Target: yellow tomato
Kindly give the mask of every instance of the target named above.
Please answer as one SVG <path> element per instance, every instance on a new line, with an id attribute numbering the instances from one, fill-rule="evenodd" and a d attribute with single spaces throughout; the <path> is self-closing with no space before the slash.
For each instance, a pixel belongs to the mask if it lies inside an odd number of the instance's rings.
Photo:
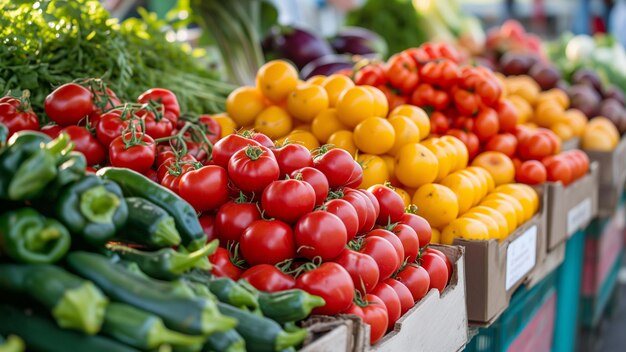
<path id="1" fill-rule="evenodd" d="M 574 136 L 579 137 L 584 133 L 586 126 L 588 121 L 585 115 L 580 110 L 574 109 L 569 109 L 565 111 L 565 119 L 572 130 Z"/>
<path id="2" fill-rule="evenodd" d="M 559 104 L 563 109 L 567 109 L 570 105 L 570 101 L 568 95 L 562 90 L 558 88 L 554 88 L 547 91 L 540 93 L 536 101 L 536 105 L 540 105 L 543 101 L 553 101 Z"/>
<path id="3" fill-rule="evenodd" d="M 518 225 L 517 220 L 517 215 L 515 210 L 513 206 L 508 202 L 501 199 L 490 199 L 486 200 L 483 200 L 480 205 L 493 209 L 503 215 L 507 222 L 508 234 L 512 232 L 516 229 Z"/>
<path id="4" fill-rule="evenodd" d="M 394 191 L 402 198 L 404 205 L 405 208 L 409 206 L 411 203 L 411 195 L 405 190 L 401 188 L 395 186 Z"/>
<path id="5" fill-rule="evenodd" d="M 442 142 L 446 143 L 450 146 L 456 151 L 455 158 L 455 165 L 451 171 L 456 171 L 464 169 L 467 167 L 469 157 L 467 148 L 463 142 L 457 138 L 453 136 L 443 136 L 439 138 Z"/>
<path id="6" fill-rule="evenodd" d="M 363 169 L 363 180 L 359 187 L 365 189 L 377 184 L 383 184 L 390 179 L 389 174 L 384 160 L 380 157 L 376 155 L 366 154 L 361 154 L 357 156 L 357 160 L 361 165 Z"/>
<path id="7" fill-rule="evenodd" d="M 536 106 L 535 110 L 533 123 L 534 122 L 539 126 L 548 128 L 553 125 L 562 122 L 566 121 L 565 110 L 558 102 L 550 100 L 546 100 Z"/>
<path id="8" fill-rule="evenodd" d="M 420 140 L 426 139 L 430 133 L 431 126 L 430 125 L 430 120 L 428 116 L 424 110 L 416 106 L 405 104 L 398 106 L 392 110 L 389 116 L 401 115 L 409 117 L 416 125 L 420 132 Z"/>
<path id="9" fill-rule="evenodd" d="M 489 172 L 485 169 L 481 167 L 475 166 L 471 166 L 466 169 L 481 178 L 486 186 L 486 191 L 483 197 L 485 196 L 495 188 L 495 182 L 493 178 Z"/>
<path id="10" fill-rule="evenodd" d="M 288 113 L 283 109 L 277 106 L 269 106 L 260 113 L 256 119 L 254 127 L 256 131 L 264 134 L 273 139 L 282 137 L 288 134 L 292 129 L 293 122 Z"/>
<path id="11" fill-rule="evenodd" d="M 519 96 L 515 95 L 511 95 L 507 97 L 507 98 L 514 106 L 518 114 L 518 124 L 521 124 L 527 122 L 533 118 L 533 108 L 530 103 L 529 103 L 523 98 Z"/>
<path id="12" fill-rule="evenodd" d="M 430 243 L 434 243 L 437 244 L 441 243 L 441 232 L 437 229 L 433 228 L 431 229 L 432 233 Z"/>
<path id="13" fill-rule="evenodd" d="M 457 218 L 459 210 L 457 197 L 454 192 L 445 186 L 438 184 L 429 183 L 421 186 L 413 196 L 412 203 L 417 206 L 417 210 L 416 214 L 425 218 L 432 227 L 441 229 L 453 220 Z"/>
<path id="14" fill-rule="evenodd" d="M 304 85 L 297 88 L 289 94 L 287 102 L 287 111 L 295 118 L 304 122 L 309 122 L 313 120 L 318 113 L 328 108 L 328 96 L 325 90 L 321 86 L 315 85 Z"/>
<path id="15" fill-rule="evenodd" d="M 262 112 L 265 107 L 264 98 L 260 91 L 254 87 L 239 87 L 230 93 L 226 101 L 226 107 L 228 115 L 240 126 L 246 126 L 254 123 L 256 117 Z"/>
<path id="16" fill-rule="evenodd" d="M 442 244 L 452 244 L 455 238 L 461 238 L 469 240 L 488 240 L 488 230 L 484 223 L 472 218 L 460 218 L 453 221 L 442 230 L 441 237 Z"/>
<path id="17" fill-rule="evenodd" d="M 212 115 L 213 119 L 220 125 L 221 129 L 221 138 L 222 138 L 228 135 L 233 134 L 235 133 L 237 129 L 237 125 L 235 121 L 230 118 L 229 116 L 224 113 L 222 113 L 218 114 Z"/>
<path id="18" fill-rule="evenodd" d="M 458 210 L 460 214 L 467 212 L 473 205 L 475 198 L 475 192 L 480 191 L 480 189 L 476 189 L 470 178 L 459 173 L 453 173 L 441 179 L 440 183 L 450 189 L 456 194 L 458 201 Z"/>
<path id="19" fill-rule="evenodd" d="M 473 193 L 474 197 L 472 201 L 472 206 L 477 205 L 487 193 L 486 187 L 486 183 L 483 182 L 482 178 L 472 173 L 465 169 L 460 171 L 454 172 L 465 177 L 469 180 L 473 187 L 474 192 Z"/>
<path id="20" fill-rule="evenodd" d="M 518 225 L 523 224 L 526 220 L 526 212 L 530 213 L 530 209 L 526 210 L 523 205 L 521 201 L 510 195 L 503 193 L 495 192 L 488 195 L 485 199 L 486 201 L 492 199 L 499 199 L 508 202 L 514 208 Z M 529 205 L 531 204 L 526 204 Z"/>
<path id="21" fill-rule="evenodd" d="M 492 208 L 487 207 L 480 205 L 482 206 L 477 206 L 470 209 L 469 213 L 478 213 L 483 214 L 489 217 L 495 221 L 498 227 L 498 232 L 500 236 L 499 239 L 501 240 L 505 238 L 510 234 L 507 220 L 504 215 L 500 213 Z"/>
<path id="22" fill-rule="evenodd" d="M 352 80 L 348 77 L 344 75 L 338 74 L 334 74 L 327 77 L 321 84 L 327 92 L 329 99 L 329 105 L 332 107 L 336 106 L 338 100 L 340 95 L 346 90 L 355 86 Z"/>
<path id="23" fill-rule="evenodd" d="M 306 82 L 307 84 L 322 85 L 325 80 L 326 80 L 327 76 L 321 75 L 317 75 L 310 77 Z"/>
<path id="24" fill-rule="evenodd" d="M 353 136 L 353 132 L 345 130 L 341 130 L 332 134 L 328 139 L 327 144 L 330 144 L 337 148 L 343 149 L 350 153 L 353 157 L 357 152 L 357 148 L 354 142 Z"/>
<path id="25" fill-rule="evenodd" d="M 298 74 L 295 68 L 290 64 L 282 60 L 273 60 L 263 65 L 257 73 L 257 81 L 258 87 L 264 96 L 272 102 L 280 102 L 286 99 L 289 94 L 297 87 L 298 81 Z"/>
<path id="26" fill-rule="evenodd" d="M 307 124 L 300 124 L 294 127 L 293 126 L 292 132 L 297 131 L 304 131 L 311 132 L 311 125 Z"/>
<path id="27" fill-rule="evenodd" d="M 414 122 L 407 117 L 402 115 L 395 115 L 388 118 L 388 122 L 392 125 L 395 132 L 395 138 L 393 147 L 389 151 L 389 155 L 396 155 L 401 148 L 405 145 L 411 143 L 420 142 L 420 133 L 418 127 L 414 123 Z"/>
<path id="28" fill-rule="evenodd" d="M 388 120 L 378 117 L 370 117 L 358 124 L 354 130 L 354 142 L 358 149 L 366 153 L 378 155 L 386 153 L 394 146 L 395 136 L 394 128 Z"/>
<path id="29" fill-rule="evenodd" d="M 341 123 L 337 117 L 336 113 L 336 109 L 332 108 L 321 110 L 313 120 L 311 124 L 311 131 L 316 137 L 320 143 L 326 143 L 331 135 L 336 132 L 342 130 L 347 130 L 347 126 Z"/>
<path id="30" fill-rule="evenodd" d="M 291 142 L 295 142 L 304 146 L 311 151 L 312 151 L 320 147 L 319 143 L 315 137 L 311 132 L 300 130 L 294 130 L 286 136 L 282 142 L 283 143 L 287 142 L 287 141 Z"/>
<path id="31" fill-rule="evenodd" d="M 361 122 L 369 118 L 374 116 L 375 102 L 375 98 L 366 87 L 357 86 L 346 90 L 340 95 L 336 105 L 338 119 L 344 124 L 352 128 L 356 127 Z"/>
<path id="32" fill-rule="evenodd" d="M 528 220 L 535 214 L 538 209 L 538 197 L 535 191 L 530 187 L 526 185 L 518 184 L 499 185 L 494 191 L 494 193 L 502 193 L 513 197 L 518 200 L 521 204 L 524 210 L 524 221 Z M 521 186 L 527 186 L 527 189 Z"/>
<path id="33" fill-rule="evenodd" d="M 496 185 L 506 184 L 514 182 L 515 174 L 515 168 L 511 159 L 503 153 L 494 151 L 487 151 L 478 155 L 472 162 L 472 166 L 479 166 L 486 170 L 492 177 Z"/>
<path id="34" fill-rule="evenodd" d="M 381 117 L 387 117 L 388 109 L 389 108 L 387 99 L 384 93 L 377 88 L 367 85 L 361 86 L 367 88 L 373 96 L 375 101 L 374 116 Z"/>
<path id="35" fill-rule="evenodd" d="M 559 122 L 550 126 L 550 128 L 562 141 L 566 141 L 571 139 L 571 138 L 575 137 L 573 129 L 569 124 L 568 122 Z"/>
<path id="36" fill-rule="evenodd" d="M 488 235 L 489 239 L 500 239 L 501 237 L 500 230 L 498 225 L 494 219 L 487 215 L 482 213 L 476 212 L 471 212 L 471 211 L 461 216 L 463 218 L 468 218 L 477 220 L 483 223 L 486 227 L 488 231 Z"/>
<path id="37" fill-rule="evenodd" d="M 452 163 L 457 161 L 452 160 L 451 156 L 448 152 L 448 150 L 442 142 L 437 138 L 431 138 L 421 142 L 421 144 L 430 150 L 436 157 L 438 161 L 438 173 L 435 181 L 440 181 L 450 173 Z"/>
<path id="38" fill-rule="evenodd" d="M 416 188 L 432 182 L 436 179 L 438 172 L 438 161 L 436 156 L 429 149 L 418 143 L 412 143 L 404 146 L 398 153 L 395 158 L 395 175 L 402 184 L 412 188 Z"/>
<path id="39" fill-rule="evenodd" d="M 522 75 L 509 78 L 505 82 L 508 95 L 517 95 L 521 97 L 529 103 L 529 104 L 534 105 L 541 91 L 540 87 L 536 81 L 530 77 L 526 75 Z"/>

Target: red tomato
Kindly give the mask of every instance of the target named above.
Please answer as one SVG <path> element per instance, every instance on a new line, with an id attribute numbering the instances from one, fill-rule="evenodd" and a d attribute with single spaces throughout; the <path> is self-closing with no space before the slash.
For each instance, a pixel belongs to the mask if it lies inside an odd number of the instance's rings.
<path id="1" fill-rule="evenodd" d="M 82 119 L 91 113 L 94 109 L 92 100 L 93 96 L 89 90 L 75 83 L 68 83 L 57 88 L 50 94 L 46 98 L 44 102 L 44 109 L 48 117 L 53 121 L 62 126 L 76 125 Z"/>
<path id="2" fill-rule="evenodd" d="M 381 210 L 380 205 L 377 198 L 370 192 L 366 190 L 360 189 L 355 190 L 365 195 L 370 201 L 374 209 L 376 219 L 377 218 L 378 218 Z"/>
<path id="3" fill-rule="evenodd" d="M 163 116 L 155 116 L 154 113 L 146 111 L 141 111 L 137 113 L 137 116 L 143 119 L 145 127 L 146 133 L 155 139 L 163 138 L 172 135 L 175 128 L 175 122 L 171 119 L 167 118 L 167 115 Z"/>
<path id="4" fill-rule="evenodd" d="M 427 271 L 430 278 L 430 282 L 429 289 L 434 288 L 438 289 L 441 294 L 446 286 L 448 279 L 448 269 L 446 263 L 442 258 L 435 254 L 431 253 L 427 253 L 420 258 L 420 263 L 423 268 Z"/>
<path id="5" fill-rule="evenodd" d="M 250 225 L 242 234 L 240 240 L 240 247 L 242 255 L 246 262 L 251 265 L 264 264 L 275 264 L 295 257 L 295 248 L 293 231 L 289 225 L 279 220 L 257 220 Z"/>
<path id="6" fill-rule="evenodd" d="M 362 182 L 363 178 L 363 169 L 360 163 L 355 160 L 353 164 L 353 171 L 349 181 L 345 185 L 346 187 L 355 188 L 359 187 Z"/>
<path id="7" fill-rule="evenodd" d="M 97 139 L 105 146 L 109 146 L 114 139 L 120 136 L 129 125 L 132 120 L 124 120 L 121 118 L 122 112 L 117 110 L 113 110 L 101 115 L 99 121 L 95 127 Z M 140 122 L 135 119 L 134 124 L 135 131 L 140 132 L 142 131 Z"/>
<path id="8" fill-rule="evenodd" d="M 162 180 L 168 172 L 169 174 L 171 170 L 177 171 L 177 165 L 176 158 L 172 152 L 168 152 L 167 155 L 173 155 L 162 162 L 157 169 L 157 175 L 158 179 Z M 185 168 L 185 172 L 195 169 L 195 165 L 197 161 L 193 156 L 187 154 L 182 157 L 178 163 L 180 168 Z M 156 164 L 158 164 L 158 160 L 166 156 L 163 155 L 157 154 L 157 160 Z M 175 187 L 178 188 L 178 186 Z"/>
<path id="9" fill-rule="evenodd" d="M 498 116 L 494 109 L 487 108 L 483 108 L 478 114 L 475 119 L 474 127 L 473 131 L 481 142 L 485 142 L 497 134 L 499 130 L 499 125 Z"/>
<path id="10" fill-rule="evenodd" d="M 536 160 L 528 160 L 521 163 L 519 167 L 516 171 L 515 177 L 517 182 L 524 183 L 529 185 L 533 185 L 542 184 L 547 180 L 547 171 L 545 166 L 540 162 Z"/>
<path id="11" fill-rule="evenodd" d="M 298 144 L 288 144 L 280 148 L 271 149 L 275 156 L 279 166 L 281 174 L 281 177 L 290 174 L 295 170 L 305 167 L 313 167 L 313 160 L 310 151 L 302 145 Z"/>
<path id="12" fill-rule="evenodd" d="M 321 257 L 324 260 L 330 260 L 339 256 L 344 249 L 347 242 L 347 236 L 346 229 L 342 221 L 335 215 L 328 212 L 319 211 L 315 211 L 302 216 L 295 226 L 295 236 L 297 252 L 300 255 L 311 260 L 317 256 Z"/>
<path id="13" fill-rule="evenodd" d="M 179 189 L 181 177 L 188 172 L 195 170 L 195 165 L 191 164 L 181 164 L 179 170 L 173 171 L 168 171 L 164 172 L 160 182 L 161 185 L 169 189 L 175 193 L 179 195 Z M 159 171 L 157 171 L 157 176 L 158 178 Z"/>
<path id="14" fill-rule="evenodd" d="M 250 136 L 251 139 L 268 148 L 273 148 L 275 147 L 274 143 L 267 135 L 260 133 L 252 133 L 251 138 Z"/>
<path id="15" fill-rule="evenodd" d="M 401 310 L 400 314 L 403 315 L 414 306 L 414 302 L 412 294 L 410 290 L 402 283 L 395 279 L 390 278 L 385 280 L 384 279 L 384 283 L 390 286 L 396 293 L 399 299 L 400 303 Z"/>
<path id="16" fill-rule="evenodd" d="M 565 186 L 569 185 L 573 179 L 572 167 L 568 161 L 562 158 L 555 157 L 543 161 L 544 166 L 545 164 L 547 175 L 547 181 L 552 182 L 561 182 Z"/>
<path id="17" fill-rule="evenodd" d="M 475 134 L 471 132 L 467 133 L 467 141 L 466 146 L 468 150 L 468 156 L 470 160 L 472 159 L 479 153 L 480 149 L 480 141 L 476 134 Z"/>
<path id="18" fill-rule="evenodd" d="M 164 116 L 171 116 L 172 121 L 176 123 L 180 115 L 180 108 L 176 97 L 173 92 L 166 89 L 160 88 L 153 88 L 148 90 L 139 96 L 137 100 L 138 102 L 143 104 L 148 103 L 151 101 L 158 104 L 162 105 L 163 109 Z M 171 114 L 166 115 L 167 112 L 170 112 Z"/>
<path id="19" fill-rule="evenodd" d="M 239 241 L 240 238 L 245 229 L 249 227 L 254 222 L 261 219 L 261 215 L 257 206 L 255 203 L 239 203 L 235 201 L 229 201 L 221 206 L 217 212 L 215 219 L 215 229 L 218 237 L 222 245 L 226 245 L 229 241 Z"/>
<path id="20" fill-rule="evenodd" d="M 298 178 L 298 175 L 301 175 L 302 181 L 306 182 L 312 186 L 315 193 L 315 205 L 318 206 L 324 203 L 328 195 L 329 189 L 328 180 L 324 174 L 320 171 L 314 168 L 310 167 L 306 167 L 296 170 L 291 173 L 290 177 L 294 178 Z"/>
<path id="21" fill-rule="evenodd" d="M 451 277 L 453 272 L 453 268 L 452 264 L 448 258 L 444 253 L 437 249 L 427 246 L 429 247 L 425 248 L 423 254 L 431 253 L 436 255 L 442 259 L 445 263 L 448 271 L 448 281 Z"/>
<path id="22" fill-rule="evenodd" d="M 267 264 L 261 264 L 253 266 L 245 271 L 240 278 L 246 280 L 254 287 L 259 290 L 267 292 L 278 292 L 294 288 L 296 284 L 296 282 L 294 278 L 284 273 L 274 266 Z"/>
<path id="23" fill-rule="evenodd" d="M 354 166 L 354 160 L 348 152 L 342 149 L 338 149 L 334 148 L 315 158 L 314 164 L 315 168 L 322 172 L 327 177 L 329 185 L 332 188 L 343 186 L 349 182 L 353 172 Z"/>
<path id="24" fill-rule="evenodd" d="M 418 215 L 410 213 L 404 213 L 399 223 L 405 224 L 411 227 L 416 233 L 419 239 L 419 247 L 422 248 L 429 244 L 431 239 L 432 233 L 432 229 L 429 223 L 422 217 Z"/>
<path id="25" fill-rule="evenodd" d="M 500 100 L 497 105 L 496 109 L 498 116 L 499 122 L 500 132 L 504 132 L 513 133 L 516 127 L 518 119 L 518 113 L 514 105 L 510 101 L 506 100 Z"/>
<path id="26" fill-rule="evenodd" d="M 589 159 L 586 153 L 578 149 L 576 149 L 564 153 L 566 156 L 578 161 L 578 167 L 579 169 L 575 176 L 576 179 L 582 177 L 588 173 L 589 169 Z"/>
<path id="27" fill-rule="evenodd" d="M 49 124 L 44 126 L 43 126 L 40 131 L 41 132 L 49 136 L 53 139 L 55 139 L 59 136 L 63 129 L 62 127 L 56 124 Z"/>
<path id="28" fill-rule="evenodd" d="M 207 243 L 213 240 L 218 238 L 215 223 L 215 216 L 211 214 L 205 213 L 206 214 L 202 214 L 199 218 L 199 221 L 205 234 L 207 238 Z"/>
<path id="29" fill-rule="evenodd" d="M 561 139 L 552 131 L 548 129 L 544 128 L 537 128 L 535 133 L 546 136 L 549 139 L 551 147 L 551 150 L 550 154 L 552 155 L 557 154 L 561 151 Z"/>
<path id="30" fill-rule="evenodd" d="M 268 148 L 261 146 L 249 146 L 240 150 L 233 155 L 228 164 L 228 174 L 234 185 L 242 191 L 247 192 L 261 193 L 268 185 L 279 178 L 280 172 L 279 166 L 272 152 Z"/>
<path id="31" fill-rule="evenodd" d="M 98 121 L 103 112 L 122 105 L 120 100 L 115 93 L 111 89 L 107 88 L 103 90 L 94 89 L 90 87 L 90 90 L 93 96 L 93 100 L 92 100 L 94 108 L 89 117 L 89 122 L 96 126 Z"/>
<path id="32" fill-rule="evenodd" d="M 342 266 L 349 274 L 352 279 L 355 288 L 363 294 L 370 291 L 378 284 L 380 275 L 377 263 L 372 257 L 366 254 L 348 249 L 346 249 L 333 261 Z"/>
<path id="33" fill-rule="evenodd" d="M 160 183 L 159 182 L 157 175 L 157 172 L 153 169 L 151 168 L 145 171 L 144 175 L 145 176 L 151 180 L 156 183 Z"/>
<path id="34" fill-rule="evenodd" d="M 381 85 L 376 86 L 379 90 L 383 92 L 386 97 L 388 102 L 389 110 L 391 111 L 398 106 L 401 105 L 407 104 L 409 100 L 409 97 L 403 95 L 395 90 L 395 88 L 390 88 L 387 84 Z"/>
<path id="35" fill-rule="evenodd" d="M 416 64 L 409 54 L 402 52 L 394 55 L 387 60 L 386 69 L 386 75 L 389 82 L 396 88 L 402 91 L 403 93 L 408 94 L 417 86 L 419 78 Z"/>
<path id="36" fill-rule="evenodd" d="M 450 103 L 450 95 L 446 91 L 437 89 L 429 84 L 419 84 L 411 96 L 411 104 L 430 110 L 441 111 L 447 108 Z"/>
<path id="37" fill-rule="evenodd" d="M 320 265 L 320 267 L 304 273 L 297 278 L 295 287 L 303 290 L 311 294 L 322 297 L 326 303 L 324 306 L 315 308 L 312 312 L 314 314 L 320 314 L 333 315 L 338 314 L 344 311 L 351 305 L 354 298 L 354 286 L 351 277 L 345 269 L 336 263 L 331 262 L 327 262 Z"/>
<path id="38" fill-rule="evenodd" d="M 420 247 L 420 243 L 419 238 L 415 230 L 410 226 L 405 224 L 399 223 L 393 227 L 392 231 L 400 240 L 404 249 L 404 257 L 402 261 L 406 260 L 410 263 L 415 261 L 419 252 Z"/>
<path id="39" fill-rule="evenodd" d="M 315 192 L 312 186 L 306 182 L 295 179 L 288 179 L 275 181 L 270 184 L 265 189 L 262 194 L 261 204 L 267 216 L 290 223 L 294 223 L 302 216 L 312 211 L 315 206 Z"/>
<path id="40" fill-rule="evenodd" d="M 394 289 L 383 281 L 378 284 L 374 289 L 371 294 L 372 294 L 380 298 L 384 303 L 388 313 L 388 322 L 387 329 L 388 331 L 393 330 L 396 321 L 400 318 L 401 314 L 401 304 L 400 299 Z"/>
<path id="41" fill-rule="evenodd" d="M 196 211 L 200 212 L 213 210 L 218 208 L 223 204 L 227 202 L 229 197 L 228 182 L 228 176 L 225 170 L 221 167 L 214 165 L 209 166 L 204 166 L 196 170 L 190 171 L 184 174 L 181 178 L 179 184 L 179 192 L 180 196 L 193 206 Z"/>
<path id="42" fill-rule="evenodd" d="M 389 242 L 394 248 L 398 260 L 397 261 L 398 264 L 396 268 L 394 268 L 394 273 L 404 261 L 405 256 L 404 252 L 404 248 L 401 240 L 393 233 L 387 230 L 383 229 L 374 229 L 367 234 L 365 238 L 374 236 L 383 238 Z"/>
<path id="43" fill-rule="evenodd" d="M 545 157 L 552 155 L 553 151 L 552 143 L 549 137 L 543 134 L 535 133 L 526 138 L 519 140 L 518 147 L 518 153 L 519 157 L 523 160 L 541 160 Z"/>
<path id="44" fill-rule="evenodd" d="M 227 249 L 220 247 L 219 246 L 214 253 L 208 257 L 210 262 L 212 264 L 211 273 L 218 277 L 227 277 L 233 280 L 238 280 L 244 271 L 233 263 L 233 261 Z"/>
<path id="45" fill-rule="evenodd" d="M 430 285 L 430 277 L 428 273 L 425 268 L 412 264 L 408 265 L 401 271 L 395 276 L 395 279 L 404 284 L 410 291 L 413 297 L 416 302 L 420 300 L 428 293 Z"/>
<path id="46" fill-rule="evenodd" d="M 376 296 L 369 294 L 365 295 L 365 306 L 362 307 L 356 304 L 353 304 L 343 313 L 355 315 L 362 319 L 364 323 L 370 325 L 370 345 L 373 345 L 381 339 L 385 335 L 388 324 L 388 314 L 384 302 Z"/>
<path id="47" fill-rule="evenodd" d="M 390 242 L 383 238 L 378 236 L 373 236 L 364 238 L 359 251 L 372 257 L 378 264 L 380 280 L 383 280 L 390 277 L 396 271 L 400 264 L 398 260 L 398 256 L 394 247 Z"/>
<path id="48" fill-rule="evenodd" d="M 498 151 L 503 153 L 511 158 L 515 156 L 517 148 L 517 138 L 512 134 L 508 133 L 504 133 L 493 136 L 487 143 L 484 149 L 486 151 Z"/>
<path id="49" fill-rule="evenodd" d="M 100 143 L 86 128 L 78 126 L 68 126 L 62 130 L 69 135 L 74 145 L 74 150 L 84 154 L 88 165 L 101 165 L 105 160 L 106 154 L 106 150 Z M 150 158 L 150 147 L 148 150 L 145 154 L 141 153 L 137 158 L 141 160 Z M 149 166 L 139 171 L 141 173 L 151 166 Z M 154 158 L 154 152 L 151 157 Z M 154 149 L 154 144 L 151 145 Z M 123 142 L 121 142 L 123 149 Z"/>
<path id="50" fill-rule="evenodd" d="M 442 113 L 438 111 L 433 111 L 430 116 L 431 128 L 431 133 L 438 135 L 443 135 L 447 132 L 450 127 L 449 119 Z"/>
<path id="51" fill-rule="evenodd" d="M 337 216 L 343 223 L 346 228 L 347 238 L 348 241 L 352 240 L 356 235 L 358 231 L 359 225 L 359 220 L 358 215 L 354 207 L 350 203 L 345 200 L 341 199 L 334 199 L 329 201 L 324 204 L 325 210 L 326 211 Z"/>
<path id="52" fill-rule="evenodd" d="M 214 144 L 221 138 L 221 127 L 215 119 L 209 115 L 200 115 L 198 119 L 199 124 L 204 128 L 206 136 L 211 143 Z"/>
<path id="53" fill-rule="evenodd" d="M 227 169 L 229 161 L 234 154 L 238 151 L 245 148 L 249 145 L 260 146 L 259 142 L 244 137 L 236 134 L 231 134 L 221 139 L 213 146 L 212 153 L 212 159 L 216 165 L 222 166 Z"/>
<path id="54" fill-rule="evenodd" d="M 371 63 L 363 67 L 356 72 L 354 76 L 354 82 L 358 85 L 363 85 L 376 86 L 385 84 L 387 81 L 385 70 L 382 64 L 375 63 Z"/>
<path id="55" fill-rule="evenodd" d="M 374 185 L 367 189 L 377 200 L 380 208 L 380 213 L 377 219 L 377 224 L 382 225 L 388 225 L 399 221 L 404 213 L 404 203 L 399 194 L 389 187 L 382 185 Z"/>
<path id="56" fill-rule="evenodd" d="M 372 202 L 367 195 L 357 190 L 352 190 L 346 191 L 344 188 L 344 200 L 348 194 L 353 193 L 359 194 L 359 195 L 363 201 L 365 209 L 365 213 L 363 213 L 365 220 L 363 226 L 359 228 L 359 233 L 365 233 L 369 231 L 374 227 L 377 217 L 375 208 Z"/>
<path id="57" fill-rule="evenodd" d="M 451 87 L 457 83 L 461 75 L 461 71 L 457 65 L 451 61 L 443 59 L 445 60 L 431 61 L 422 66 L 419 71 L 421 80 L 426 83 L 446 89 Z"/>
<path id="58" fill-rule="evenodd" d="M 348 191 L 344 191 L 343 199 L 352 205 L 355 209 L 357 213 L 358 221 L 358 232 L 363 232 L 362 230 L 367 222 L 369 213 L 368 210 L 368 206 L 364 197 L 360 192 Z"/>
<path id="59" fill-rule="evenodd" d="M 0 103 L 0 123 L 4 124 L 9 130 L 9 137 L 18 131 L 27 130 L 39 130 L 39 120 L 37 116 L 30 107 L 26 105 L 28 102 L 22 103 L 21 99 L 6 97 Z"/>

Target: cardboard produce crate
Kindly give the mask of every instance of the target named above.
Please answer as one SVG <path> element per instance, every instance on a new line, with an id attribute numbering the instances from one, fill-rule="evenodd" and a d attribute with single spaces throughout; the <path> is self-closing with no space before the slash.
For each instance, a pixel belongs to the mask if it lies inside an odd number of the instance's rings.
<path id="1" fill-rule="evenodd" d="M 618 204 L 624 188 L 624 184 L 626 180 L 626 136 L 623 136 L 616 149 L 610 152 L 585 151 L 588 155 L 591 162 L 596 161 L 599 165 L 599 174 L 598 178 L 599 186 L 599 194 L 598 215 L 602 217 L 607 217 L 613 214 Z"/>
<path id="2" fill-rule="evenodd" d="M 410 310 L 396 322 L 394 329 L 373 346 L 369 346 L 366 350 L 391 352 L 404 351 L 457 351 L 462 349 L 468 341 L 468 327 L 467 314 L 465 306 L 465 268 L 464 251 L 463 247 L 439 245 L 434 247 L 443 252 L 453 264 L 453 274 L 448 285 L 441 295 L 436 288 L 432 290 Z M 365 324 L 361 324 L 362 328 L 366 328 Z"/>
<path id="3" fill-rule="evenodd" d="M 306 327 L 310 333 L 299 352 L 350 352 L 363 350 L 363 345 L 358 336 L 355 336 L 355 328 L 360 322 L 356 317 L 342 316 L 313 316 L 302 323 L 303 327 Z"/>
<path id="4" fill-rule="evenodd" d="M 472 325 L 485 326 L 490 326 L 508 306 L 510 298 L 517 288 L 526 281 L 538 262 L 542 264 L 546 253 L 546 205 L 544 193 L 542 200 L 542 204 L 538 213 L 517 229 L 503 241 L 491 240 L 483 241 L 468 240 L 457 238 L 453 241 L 455 245 L 465 246 L 466 265 L 467 307 L 469 320 Z"/>

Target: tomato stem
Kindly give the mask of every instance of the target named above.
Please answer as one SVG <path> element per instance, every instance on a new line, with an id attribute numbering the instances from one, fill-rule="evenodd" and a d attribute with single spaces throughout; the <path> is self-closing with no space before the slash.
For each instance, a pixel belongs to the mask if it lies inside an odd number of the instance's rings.
<path id="1" fill-rule="evenodd" d="M 253 161 L 254 161 L 258 160 L 265 151 L 259 147 L 250 145 L 246 147 L 245 153 L 248 158 Z"/>

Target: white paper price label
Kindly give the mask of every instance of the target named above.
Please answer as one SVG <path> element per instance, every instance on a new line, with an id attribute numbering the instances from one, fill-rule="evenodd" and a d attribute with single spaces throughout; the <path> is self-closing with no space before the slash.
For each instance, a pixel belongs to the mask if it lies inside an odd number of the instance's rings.
<path id="1" fill-rule="evenodd" d="M 527 230 L 518 238 L 509 244 L 507 249 L 506 272 L 505 289 L 508 290 L 535 266 L 536 260 L 537 228 L 536 224 Z"/>
<path id="2" fill-rule="evenodd" d="M 591 217 L 591 213 L 592 203 L 590 198 L 587 198 L 568 211 L 567 218 L 567 231 L 568 237 L 574 235 L 572 234 L 581 228 L 589 221 Z"/>

